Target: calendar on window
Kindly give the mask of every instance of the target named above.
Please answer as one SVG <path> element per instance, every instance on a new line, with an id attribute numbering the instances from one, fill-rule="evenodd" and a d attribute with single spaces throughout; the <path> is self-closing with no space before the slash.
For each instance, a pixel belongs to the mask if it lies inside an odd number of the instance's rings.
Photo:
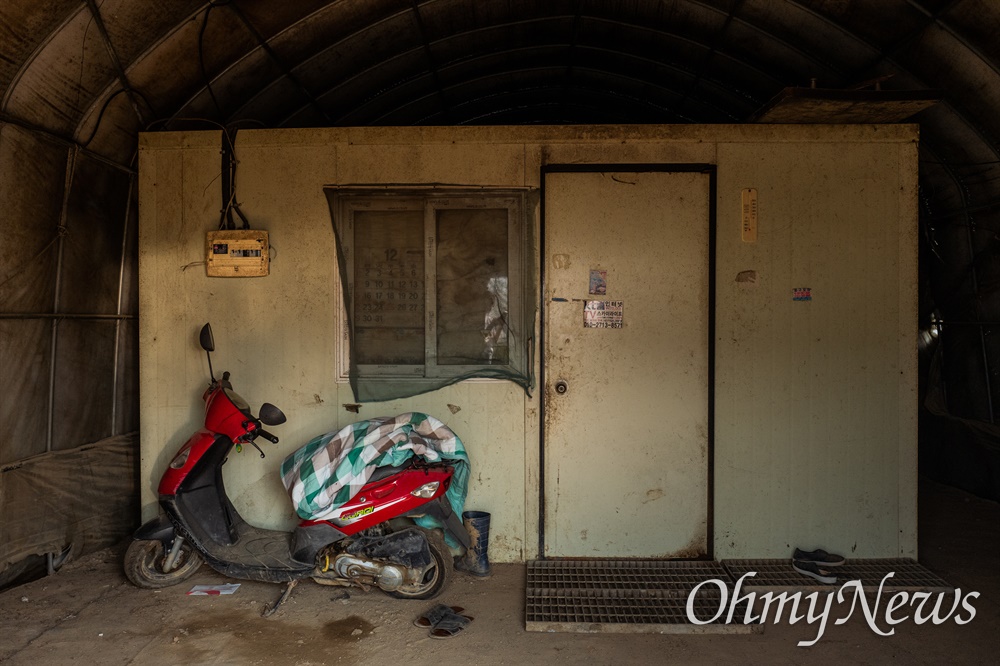
<path id="1" fill-rule="evenodd" d="M 355 218 L 354 301 L 354 324 L 357 350 L 364 356 L 358 362 L 379 364 L 423 362 L 425 329 L 425 301 L 423 227 L 421 211 L 357 211 Z"/>

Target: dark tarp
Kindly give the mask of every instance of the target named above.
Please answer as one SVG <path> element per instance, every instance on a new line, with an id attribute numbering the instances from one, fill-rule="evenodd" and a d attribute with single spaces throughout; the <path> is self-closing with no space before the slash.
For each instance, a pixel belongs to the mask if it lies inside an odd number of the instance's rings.
<path id="1" fill-rule="evenodd" d="M 0 581 L 6 568 L 32 556 L 69 550 L 68 559 L 119 542 L 131 532 L 138 520 L 139 505 L 137 487 L 138 437 L 135 433 L 106 439 L 88 446 L 40 455 L 0 468 Z"/>

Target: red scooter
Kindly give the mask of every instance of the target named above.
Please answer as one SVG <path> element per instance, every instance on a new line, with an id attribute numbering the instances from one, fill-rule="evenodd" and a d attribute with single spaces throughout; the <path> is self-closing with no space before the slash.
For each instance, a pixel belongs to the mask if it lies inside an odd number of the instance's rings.
<path id="1" fill-rule="evenodd" d="M 221 470 L 231 450 L 250 443 L 264 457 L 255 440 L 261 438 L 277 444 L 278 438 L 262 428 L 285 423 L 285 415 L 275 406 L 265 402 L 255 418 L 246 401 L 234 392 L 227 372 L 217 381 L 210 365 L 214 342 L 210 324 L 202 328 L 199 342 L 208 354 L 211 382 L 203 397 L 206 404 L 205 425 L 180 448 L 160 480 L 157 494 L 164 514 L 139 527 L 126 553 L 124 567 L 127 578 L 140 588 L 161 588 L 179 583 L 191 577 L 204 561 L 221 574 L 238 579 L 290 583 L 282 602 L 299 579 L 310 577 L 322 584 L 376 587 L 397 598 L 432 599 L 447 586 L 454 562 L 440 530 L 426 530 L 412 524 L 413 517 L 431 516 L 465 548 L 470 546 L 469 534 L 445 497 L 454 469 L 445 463 L 425 463 L 414 457 L 400 467 L 378 467 L 365 486 L 329 520 L 302 521 L 292 533 L 257 528 L 246 523 L 228 499 Z"/>

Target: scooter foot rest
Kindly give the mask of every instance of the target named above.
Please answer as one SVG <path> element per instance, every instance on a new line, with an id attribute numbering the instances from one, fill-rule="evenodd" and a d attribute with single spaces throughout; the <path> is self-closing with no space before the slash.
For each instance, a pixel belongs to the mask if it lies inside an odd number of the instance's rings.
<path id="1" fill-rule="evenodd" d="M 462 547 L 469 548 L 472 544 L 471 539 L 461 519 L 452 509 L 446 498 L 443 495 L 403 515 L 408 516 L 418 516 L 423 515 L 432 517 L 438 522 L 440 527 L 449 532 Z"/>
<path id="2" fill-rule="evenodd" d="M 308 576 L 314 569 L 314 564 L 296 561 L 292 556 L 292 536 L 289 532 L 261 529 L 247 523 L 234 510 L 232 516 L 233 532 L 236 537 L 231 545 L 219 544 L 208 539 L 202 534 L 191 534 L 187 536 L 203 555 L 207 564 L 220 573 L 230 577 L 267 582 L 284 582 Z M 169 501 L 162 503 L 167 512 L 176 511 L 176 507 Z"/>

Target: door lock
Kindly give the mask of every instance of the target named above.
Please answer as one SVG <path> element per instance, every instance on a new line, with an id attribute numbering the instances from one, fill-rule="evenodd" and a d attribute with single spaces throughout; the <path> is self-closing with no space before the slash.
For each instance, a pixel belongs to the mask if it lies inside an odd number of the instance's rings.
<path id="1" fill-rule="evenodd" d="M 554 389 L 555 388 L 556 393 L 561 395 L 566 393 L 568 390 L 568 385 L 566 381 L 560 380 L 556 382 Z"/>

